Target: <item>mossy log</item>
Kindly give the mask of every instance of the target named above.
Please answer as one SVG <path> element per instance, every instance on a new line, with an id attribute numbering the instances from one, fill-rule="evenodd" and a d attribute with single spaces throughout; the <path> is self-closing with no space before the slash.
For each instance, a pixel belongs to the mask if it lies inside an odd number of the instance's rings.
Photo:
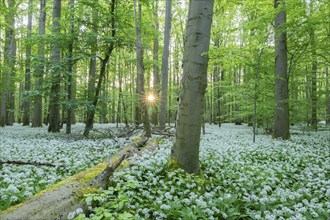
<path id="1" fill-rule="evenodd" d="M 80 201 L 85 191 L 96 190 L 107 187 L 114 171 L 119 167 L 121 162 L 125 160 L 139 155 L 148 150 L 154 150 L 157 146 L 158 142 L 155 140 L 138 139 L 131 142 L 105 161 L 99 164 L 94 167 L 66 179 L 40 192 L 28 200 L 20 204 L 13 206 L 2 212 L 0 212 L 0 220 L 58 220 L 67 219 L 68 214 L 78 208 L 86 209 Z"/>

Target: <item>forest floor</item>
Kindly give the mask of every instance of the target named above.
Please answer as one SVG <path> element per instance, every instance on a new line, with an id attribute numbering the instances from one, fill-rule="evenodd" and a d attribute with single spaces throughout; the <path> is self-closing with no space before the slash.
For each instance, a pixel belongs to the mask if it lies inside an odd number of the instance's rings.
<path id="1" fill-rule="evenodd" d="M 89 218 L 96 219 L 108 218 L 121 219 L 133 218 L 138 219 L 212 219 L 324 219 L 330 218 L 330 139 L 329 130 L 316 132 L 306 131 L 296 127 L 291 128 L 293 135 L 289 141 L 273 140 L 270 135 L 261 134 L 256 136 L 256 143 L 252 143 L 252 127 L 224 124 L 220 127 L 213 125 L 206 125 L 206 134 L 201 137 L 200 157 L 202 172 L 202 176 L 192 176 L 180 170 L 168 172 L 167 165 L 173 138 L 162 138 L 156 152 L 141 155 L 133 166 L 115 172 L 116 187 L 112 187 L 97 194 L 89 194 L 84 198 L 90 212 Z M 5 160 L 47 162 L 59 166 L 55 167 L 36 165 L 24 165 L 6 164 L 0 165 L 0 211 L 30 197 L 38 191 L 58 181 L 96 164 L 115 152 L 130 140 L 123 138 L 104 138 L 111 133 L 109 129 L 116 130 L 115 125 L 94 125 L 98 132 L 93 132 L 91 139 L 84 139 L 79 135 L 83 130 L 83 124 L 74 125 L 73 135 L 47 133 L 47 128 L 28 128 L 17 125 L 0 129 L 0 160 Z M 69 218 L 86 219 L 85 215 L 77 211 L 70 213 Z"/>

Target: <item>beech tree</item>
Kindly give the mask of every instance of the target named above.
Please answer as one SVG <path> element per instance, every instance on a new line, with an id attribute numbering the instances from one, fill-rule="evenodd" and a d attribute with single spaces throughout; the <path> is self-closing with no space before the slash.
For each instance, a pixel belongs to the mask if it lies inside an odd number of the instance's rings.
<path id="1" fill-rule="evenodd" d="M 80 122 L 86 122 L 87 131 L 93 127 L 94 113 L 100 123 L 109 122 L 124 122 L 128 125 L 136 122 L 142 124 L 140 96 L 134 89 L 139 86 L 136 81 L 138 63 L 136 59 L 136 33 L 134 17 L 134 1 L 116 1 L 115 10 L 112 15 L 112 0 L 74 1 L 74 13 L 69 9 L 72 2 L 62 3 L 61 33 L 54 33 L 51 21 L 46 22 L 46 17 L 52 17 L 52 7 L 46 7 L 46 0 L 33 1 L 31 37 L 29 37 L 29 0 L 1 0 L 0 12 L 0 121 L 2 126 L 11 124 L 15 121 L 27 125 L 32 121 L 32 127 L 42 126 L 42 118 L 47 125 L 50 111 L 54 110 L 50 104 L 50 94 L 56 83 L 52 82 L 52 76 L 56 68 L 61 68 L 60 75 L 59 105 L 61 112 L 58 121 L 62 124 L 67 123 L 68 133 L 70 129 L 70 116 Z M 278 114 L 284 110 L 281 106 L 281 102 L 288 102 L 291 123 L 298 123 L 315 128 L 318 121 L 328 120 L 329 86 L 326 68 L 329 66 L 328 51 L 329 42 L 328 3 L 324 1 L 291 0 L 286 2 L 280 1 L 277 9 L 266 0 L 246 0 L 242 1 L 215 1 L 211 41 L 208 87 L 205 97 L 204 118 L 206 123 L 233 123 L 237 119 L 254 126 L 256 134 L 261 131 L 270 132 L 275 124 L 274 80 L 284 83 L 285 78 L 271 73 L 275 72 L 274 58 L 275 44 L 273 21 L 275 17 L 283 9 L 289 15 L 284 24 L 278 26 L 276 33 L 277 40 L 284 31 L 287 36 L 287 92 L 289 96 L 276 104 Z M 151 90 L 157 97 L 152 104 L 152 122 L 156 125 L 174 122 L 177 112 L 184 44 L 186 40 L 184 22 L 187 16 L 189 1 L 171 1 L 172 7 L 171 30 L 171 37 L 168 52 L 166 43 L 169 25 L 163 23 L 170 16 L 166 16 L 166 1 L 153 0 L 151 1 L 139 0 L 143 7 L 140 27 L 143 58 L 144 89 L 147 93 Z M 61 46 L 61 65 L 54 64 L 52 43 L 57 39 Z M 162 105 L 160 101 L 160 72 L 168 68 L 167 80 L 162 83 L 163 87 L 168 86 L 167 93 L 163 90 Z M 163 110 L 162 119 L 158 118 L 161 104 Z M 99 96 L 95 97 L 99 80 Z M 74 33 L 70 29 L 72 23 L 75 27 Z M 31 45 L 31 57 L 27 49 Z M 116 21 L 116 26 L 112 26 L 112 21 Z M 168 63 L 161 66 L 162 60 Z M 106 63 L 109 51 L 111 55 Z M 30 111 L 27 105 L 31 104 Z M 14 59 L 13 52 L 17 54 Z M 278 90 L 287 93 L 283 89 Z"/>
<path id="2" fill-rule="evenodd" d="M 160 92 L 159 67 L 158 62 L 159 58 L 158 54 L 159 48 L 159 29 L 158 4 L 158 0 L 156 0 L 152 6 L 154 17 L 154 24 L 155 32 L 153 40 L 153 62 L 154 60 L 153 69 L 153 86 L 156 97 L 158 97 Z M 158 123 L 158 107 L 159 106 L 155 105 L 152 114 L 152 123 L 155 125 L 159 124 Z"/>
<path id="3" fill-rule="evenodd" d="M 70 10 L 70 21 L 71 19 L 70 26 L 70 32 L 68 50 L 68 79 L 67 84 L 68 82 L 67 91 L 67 98 L 68 102 L 67 107 L 66 128 L 66 133 L 69 134 L 71 133 L 71 126 L 73 117 L 72 113 L 73 107 L 72 98 L 72 94 L 73 76 L 72 78 L 73 72 L 73 64 L 74 66 L 73 59 L 73 54 L 74 34 L 74 6 L 75 0 L 70 0 L 70 6 L 69 4 Z"/>
<path id="4" fill-rule="evenodd" d="M 27 37 L 26 56 L 26 61 L 25 67 L 26 65 L 25 74 L 25 96 L 23 102 L 24 113 L 23 114 L 23 126 L 29 126 L 30 122 L 30 99 L 28 93 L 30 91 L 31 87 L 31 42 L 29 42 L 30 38 L 31 38 L 32 24 L 32 5 L 33 1 L 29 0 L 28 7 L 28 12 Z"/>
<path id="5" fill-rule="evenodd" d="M 275 19 L 275 109 L 274 130 L 273 137 L 276 138 L 289 139 L 290 135 L 289 132 L 289 116 L 288 93 L 288 87 L 287 64 L 287 43 L 285 26 L 286 20 L 285 2 L 283 1 L 275 0 L 274 3 L 275 10 L 279 10 L 277 15 Z"/>
<path id="6" fill-rule="evenodd" d="M 44 68 L 45 64 L 44 63 L 45 59 L 44 57 L 45 51 L 44 40 L 43 38 L 45 34 L 46 18 L 46 14 L 45 10 L 46 4 L 46 0 L 40 0 L 40 5 L 38 34 L 40 39 L 38 43 L 38 53 L 37 57 L 38 61 L 35 70 L 34 79 L 35 77 L 35 89 L 37 93 L 34 98 L 34 104 L 33 102 L 34 108 L 32 126 L 33 127 L 41 127 L 42 125 L 42 85 L 44 72 Z"/>
<path id="7" fill-rule="evenodd" d="M 172 1 L 170 0 L 166 0 L 166 8 L 165 21 L 164 40 L 163 55 L 162 59 L 161 78 L 162 79 L 161 84 L 161 103 L 160 110 L 159 123 L 159 127 L 161 130 L 165 129 L 166 117 L 166 110 L 168 94 L 168 65 L 170 41 L 171 23 L 171 11 Z"/>
<path id="8" fill-rule="evenodd" d="M 144 74 L 143 53 L 143 49 L 141 37 L 141 20 L 142 14 L 141 9 L 141 5 L 139 2 L 137 10 L 136 3 L 137 3 L 135 0 L 134 5 L 134 13 L 136 32 L 136 46 L 137 68 L 137 80 L 136 91 L 139 98 L 140 106 L 138 109 L 140 109 L 141 113 L 143 125 L 146 137 L 151 137 L 151 131 L 149 119 L 147 110 L 145 94 L 144 85 Z M 137 114 L 140 114 L 140 112 L 137 112 Z"/>
<path id="9" fill-rule="evenodd" d="M 15 101 L 15 88 L 14 83 L 15 75 L 16 67 L 15 69 L 16 59 L 16 48 L 17 50 L 15 35 L 15 20 L 16 6 L 15 1 L 11 0 L 7 0 L 7 9 L 6 7 L 7 12 L 5 18 L 7 25 L 5 29 L 5 37 L 4 60 L 4 69 L 2 79 L 1 93 L 0 114 L 0 125 L 2 126 L 9 125 L 13 125 L 15 118 L 14 119 Z M 5 5 L 5 2 L 2 3 Z"/>
<path id="10" fill-rule="evenodd" d="M 58 37 L 61 33 L 60 30 L 61 8 L 61 0 L 53 0 L 53 9 L 52 32 L 54 37 L 53 41 L 52 58 L 52 63 L 51 82 L 52 82 L 50 94 L 49 113 L 49 123 L 48 132 L 60 132 L 60 92 L 61 72 L 60 47 L 60 43 Z"/>
<path id="11" fill-rule="evenodd" d="M 209 49 L 210 39 L 210 34 L 212 21 L 214 0 L 196 1 L 190 0 L 188 18 L 186 29 L 186 40 L 184 49 L 183 64 L 183 77 L 181 81 L 181 87 L 179 97 L 179 104 L 177 116 L 175 142 L 171 150 L 172 163 L 182 168 L 189 173 L 197 174 L 200 172 L 199 155 L 199 149 L 201 129 L 203 110 L 204 95 L 207 84 L 207 76 L 208 60 L 207 53 Z"/>

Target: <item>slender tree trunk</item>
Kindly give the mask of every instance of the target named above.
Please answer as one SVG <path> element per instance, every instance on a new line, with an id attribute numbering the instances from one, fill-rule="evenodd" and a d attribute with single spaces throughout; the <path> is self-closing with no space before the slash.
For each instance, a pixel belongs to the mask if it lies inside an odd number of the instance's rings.
<path id="1" fill-rule="evenodd" d="M 317 60 L 316 53 L 315 36 L 315 32 L 313 28 L 311 28 L 310 33 L 311 40 L 312 54 L 312 68 L 311 87 L 311 99 L 312 103 L 311 112 L 311 127 L 317 131 Z"/>
<path id="2" fill-rule="evenodd" d="M 135 126 L 139 126 L 141 122 L 141 111 L 142 113 L 141 104 L 141 98 L 142 90 L 144 86 L 140 84 L 142 83 L 141 77 L 144 75 L 141 76 L 141 69 L 143 74 L 143 67 L 139 66 L 141 63 L 138 59 L 142 57 L 140 54 L 143 54 L 142 47 L 142 41 L 139 46 L 139 40 L 141 41 L 141 37 L 137 36 L 140 35 L 140 31 L 138 18 L 136 6 L 137 2 L 136 1 L 138 0 L 134 0 L 134 17 L 136 29 L 136 52 L 137 58 L 136 56 L 137 62 L 137 68 L 136 85 L 135 90 L 138 97 L 136 100 L 135 105 L 135 113 L 134 118 L 135 122 Z M 138 9 L 140 13 L 140 9 L 141 5 L 139 4 L 138 4 L 139 9 Z M 143 57 L 142 59 L 142 65 L 143 65 Z"/>
<path id="3" fill-rule="evenodd" d="M 221 89 L 225 79 L 225 70 L 221 70 L 220 73 L 220 78 L 219 85 L 217 91 L 219 99 L 218 106 L 218 119 L 219 127 L 221 127 L 222 121 L 221 116 L 222 118 L 222 112 L 224 112 L 225 101 L 223 101 L 221 100 L 222 96 L 224 93 Z"/>
<path id="4" fill-rule="evenodd" d="M 172 91 L 173 85 L 174 83 L 172 79 L 173 73 L 171 70 L 172 69 L 171 67 L 171 63 L 173 62 L 169 61 L 169 67 L 170 71 L 169 69 L 168 80 L 169 78 L 168 86 L 169 84 L 168 93 L 167 101 L 168 105 L 167 103 L 168 109 L 168 116 L 167 120 L 168 122 L 168 126 L 170 126 L 171 122 L 171 117 L 172 119 L 171 114 L 172 114 L 171 110 L 172 108 L 171 106 L 172 102 L 171 104 L 172 96 Z"/>
<path id="5" fill-rule="evenodd" d="M 60 43 L 58 39 L 53 39 L 52 62 L 52 67 L 51 80 L 52 82 L 50 96 L 49 123 L 48 132 L 60 132 L 60 91 L 61 73 L 61 69 L 60 64 L 61 66 L 60 53 Z M 52 32 L 53 36 L 60 36 L 60 23 L 59 23 L 61 16 L 61 0 L 53 0 L 53 11 Z"/>
<path id="6" fill-rule="evenodd" d="M 138 4 L 138 13 L 137 15 L 136 8 L 136 0 L 134 5 L 135 7 L 135 14 L 136 36 L 136 45 L 137 67 L 137 95 L 139 96 L 141 113 L 142 119 L 145 135 L 147 137 L 151 137 L 151 130 L 149 121 L 148 116 L 147 108 L 145 99 L 144 88 L 144 75 L 143 54 L 143 50 L 141 36 L 141 29 L 140 27 L 142 14 L 141 9 L 141 4 Z"/>
<path id="7" fill-rule="evenodd" d="M 329 68 L 327 65 L 326 70 L 326 124 L 330 125 L 330 91 L 329 86 L 330 88 L 329 77 Z"/>
<path id="8" fill-rule="evenodd" d="M 211 27 L 214 1 L 212 0 L 205 0 L 203 1 L 190 1 L 187 25 L 187 31 L 183 62 L 183 77 L 181 83 L 181 88 L 179 98 L 179 104 L 176 128 L 176 137 L 175 142 L 172 148 L 171 155 L 173 163 L 190 173 L 198 174 L 200 172 L 199 157 L 199 148 L 203 110 L 203 99 L 207 83 L 207 75 L 208 59 L 206 53 L 209 49 Z"/>
<path id="9" fill-rule="evenodd" d="M 218 124 L 220 120 L 219 121 L 220 105 L 220 73 L 219 68 L 217 63 L 213 70 L 213 107 L 213 122 L 214 124 Z"/>
<path id="10" fill-rule="evenodd" d="M 310 103 L 311 97 L 311 86 L 309 72 L 308 68 L 307 67 L 305 68 L 306 72 L 306 100 L 307 104 L 306 119 L 307 125 L 310 125 L 311 119 L 310 120 L 310 115 L 311 101 Z"/>
<path id="11" fill-rule="evenodd" d="M 9 87 L 9 83 L 10 75 L 9 71 L 3 71 L 3 73 L 1 83 L 1 96 L 0 115 L 0 126 L 3 127 L 7 124 L 7 115 L 6 117 L 7 109 L 7 101 Z M 6 66 L 9 64 L 10 64 L 9 50 L 10 40 L 10 28 L 7 26 L 5 30 L 5 37 L 4 56 L 4 66 Z M 6 23 L 10 22 L 9 18 L 11 18 L 8 15 Z"/>
<path id="12" fill-rule="evenodd" d="M 87 113 L 87 117 L 95 112 L 95 108 L 97 107 L 93 105 L 93 101 L 95 100 L 94 94 L 95 96 L 95 90 L 96 74 L 97 62 L 96 58 L 97 44 L 97 38 L 98 34 L 97 25 L 98 12 L 96 9 L 92 9 L 94 10 L 93 15 L 93 22 L 95 22 L 93 29 L 94 38 L 93 39 L 91 46 L 91 54 L 89 67 L 88 82 L 88 100 Z M 93 124 L 92 122 L 91 128 L 93 128 Z"/>
<path id="13" fill-rule="evenodd" d="M 25 73 L 25 94 L 23 98 L 23 126 L 29 126 L 30 122 L 30 99 L 28 94 L 26 94 L 30 91 L 31 87 L 31 43 L 27 41 L 26 52 L 26 59 L 25 68 L 26 66 Z M 27 34 L 27 40 L 31 39 L 32 21 L 32 5 L 33 1 L 29 0 L 28 7 L 28 15 Z"/>
<path id="14" fill-rule="evenodd" d="M 160 92 L 160 88 L 159 69 L 158 61 L 159 59 L 158 55 L 159 47 L 159 42 L 158 38 L 159 32 L 158 10 L 158 0 L 156 0 L 155 3 L 154 5 L 153 3 L 154 21 L 155 31 L 156 33 L 153 40 L 153 61 L 155 62 L 153 66 L 153 87 L 155 91 L 155 96 L 158 97 L 159 97 Z M 154 107 L 152 114 L 152 122 L 154 125 L 158 125 L 158 119 L 159 109 L 157 103 Z"/>
<path id="15" fill-rule="evenodd" d="M 94 120 L 95 112 L 102 86 L 102 82 L 105 76 L 107 64 L 111 55 L 115 45 L 113 40 L 109 46 L 104 59 L 103 59 L 101 63 L 101 67 L 96 89 L 95 92 L 94 100 L 92 104 L 94 106 L 91 111 L 88 111 L 85 128 L 84 132 L 84 136 L 88 136 L 90 131 L 92 128 Z M 114 14 L 115 10 L 115 4 L 116 4 L 115 0 L 110 1 L 111 7 L 111 25 L 112 29 L 111 33 L 111 37 L 114 38 L 116 33 L 115 22 L 115 18 Z"/>
<path id="16" fill-rule="evenodd" d="M 166 0 L 166 8 L 165 21 L 164 40 L 164 44 L 162 61 L 161 78 L 162 76 L 161 89 L 161 103 L 160 108 L 159 123 L 159 127 L 161 130 L 165 129 L 166 118 L 166 114 L 168 87 L 168 68 L 169 50 L 170 42 L 171 22 L 171 14 L 172 0 Z"/>
<path id="17" fill-rule="evenodd" d="M 70 39 L 68 47 L 68 75 L 67 100 L 68 98 L 67 105 L 67 109 L 66 128 L 66 134 L 70 134 L 71 133 L 72 115 L 72 110 L 73 106 L 72 99 L 72 92 L 73 76 L 72 78 L 73 70 L 73 54 L 74 34 L 74 6 L 75 0 L 70 0 L 70 14 L 71 12 L 70 19 L 71 22 L 70 27 Z"/>
<path id="18" fill-rule="evenodd" d="M 285 2 L 280 3 L 280 0 L 274 0 L 275 9 L 281 7 L 280 11 L 277 15 L 275 19 L 275 75 L 275 109 L 274 130 L 273 137 L 276 138 L 289 139 L 290 135 L 289 130 L 289 116 L 288 93 L 288 87 L 287 64 L 287 45 L 285 25 L 286 25 L 286 19 Z"/>
<path id="19" fill-rule="evenodd" d="M 77 78 L 76 74 L 74 74 L 72 75 L 71 96 L 71 103 L 74 103 L 71 106 L 71 124 L 76 124 L 76 102 L 77 86 Z M 75 73 L 77 72 L 77 67 L 74 63 L 72 72 Z"/>
<path id="20" fill-rule="evenodd" d="M 4 77 L 6 82 L 4 85 L 4 96 L 7 100 L 7 102 L 4 106 L 5 111 L 3 112 L 1 110 L 1 115 L 4 113 L 6 119 L 4 120 L 7 125 L 13 125 L 14 121 L 15 103 L 15 80 L 16 70 L 15 66 L 16 60 L 16 51 L 15 28 L 15 1 L 9 0 L 8 1 L 9 16 L 5 19 L 9 25 L 6 29 L 6 34 L 5 63 L 9 67 L 6 76 Z"/>
<path id="21" fill-rule="evenodd" d="M 32 123 L 32 127 L 41 127 L 42 125 L 42 78 L 44 74 L 44 44 L 42 39 L 38 44 L 38 60 L 35 72 L 36 72 L 35 77 L 35 88 L 38 92 L 38 93 L 34 98 L 34 115 Z M 39 37 L 43 37 L 45 33 L 46 14 L 45 10 L 46 4 L 46 0 L 40 0 L 40 5 L 39 26 Z"/>
<path id="22" fill-rule="evenodd" d="M 116 115 L 116 126 L 117 128 L 120 122 L 121 124 L 122 113 L 121 109 L 122 99 L 122 79 L 121 68 L 121 64 L 120 55 L 118 58 L 118 85 L 119 83 L 118 88 L 119 86 L 118 91 L 119 89 L 118 95 L 118 99 Z"/>
<path id="23" fill-rule="evenodd" d="M 3 105 L 2 101 L 4 100 L 2 100 L 3 90 L 2 92 L 4 85 L 2 84 L 3 82 L 4 75 L 3 70 L 3 64 L 4 66 L 3 60 L 3 56 L 2 49 L 0 51 L 0 127 L 4 127 L 5 126 L 5 122 L 3 118 L 1 117 L 2 115 L 1 110 L 2 112 L 2 105 Z M 1 40 L 0 42 L 0 48 L 4 48 L 3 47 L 3 44 Z M 2 40 L 2 32 L 0 31 L 0 37 Z M 2 29 L 3 27 L 0 22 L 0 30 Z"/>
<path id="24" fill-rule="evenodd" d="M 116 105 L 115 101 L 112 101 L 111 104 L 111 109 L 110 113 L 111 123 L 115 123 L 116 115 Z M 115 97 L 116 95 L 116 76 L 114 73 L 112 80 L 112 90 L 111 88 L 112 93 L 112 97 Z M 116 62 L 114 62 L 114 66 L 116 66 Z"/>
<path id="25" fill-rule="evenodd" d="M 22 122 L 22 118 L 23 108 L 24 107 L 22 103 L 24 90 L 24 83 L 19 83 L 19 88 L 18 103 L 19 109 L 17 117 L 17 122 L 20 123 Z M 23 69 L 22 73 L 24 71 Z"/>
<path id="26" fill-rule="evenodd" d="M 254 85 L 254 106 L 253 123 L 253 143 L 255 143 L 256 132 L 257 126 L 257 105 L 258 95 L 257 90 L 259 82 L 259 75 L 260 71 L 261 57 L 263 52 L 263 48 L 261 49 L 259 54 L 257 63 L 256 68 L 255 80 Z"/>

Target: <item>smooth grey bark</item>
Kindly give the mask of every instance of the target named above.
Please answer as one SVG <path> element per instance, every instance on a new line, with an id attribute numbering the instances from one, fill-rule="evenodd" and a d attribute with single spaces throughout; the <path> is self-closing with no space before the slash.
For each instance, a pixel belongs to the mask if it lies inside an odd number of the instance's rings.
<path id="1" fill-rule="evenodd" d="M 155 0 L 155 4 L 153 4 L 154 20 L 154 26 L 156 34 L 155 35 L 153 39 L 153 61 L 155 62 L 153 65 L 153 86 L 156 97 L 159 97 L 160 91 L 160 87 L 159 70 L 159 66 L 158 64 L 159 58 L 158 54 L 159 50 L 159 41 L 158 37 L 159 35 L 159 31 L 158 4 L 158 0 Z M 158 119 L 159 109 L 157 103 L 154 107 L 152 114 L 152 122 L 154 125 L 158 125 Z"/>
<path id="2" fill-rule="evenodd" d="M 51 82 L 52 82 L 50 94 L 49 113 L 49 123 L 48 132 L 59 132 L 60 130 L 60 90 L 61 72 L 60 47 L 60 43 L 57 37 L 60 35 L 60 23 L 59 23 L 61 16 L 61 0 L 53 0 L 53 8 L 52 33 L 54 37 L 52 45 L 53 46 L 52 53 L 52 61 Z"/>
<path id="3" fill-rule="evenodd" d="M 172 0 L 166 0 L 165 24 L 164 35 L 164 40 L 163 55 L 162 59 L 161 78 L 161 99 L 160 108 L 159 123 L 159 127 L 160 131 L 165 129 L 166 119 L 166 114 L 168 87 L 168 69 L 169 49 L 170 43 L 171 21 L 171 14 Z"/>
<path id="4" fill-rule="evenodd" d="M 206 54 L 209 50 L 211 26 L 212 22 L 214 0 L 205 0 L 203 1 L 190 1 L 187 25 L 187 30 L 183 61 L 183 77 L 181 81 L 181 87 L 179 97 L 179 104 L 176 125 L 176 139 L 171 152 L 171 156 L 175 164 L 189 173 L 197 174 L 200 172 L 199 155 L 199 149 L 203 109 L 203 104 L 205 91 L 207 84 L 207 78 L 208 58 Z"/>
<path id="5" fill-rule="evenodd" d="M 6 112 L 6 121 L 5 119 L 7 125 L 13 125 L 13 124 L 15 120 L 14 116 L 15 108 L 15 95 L 14 97 L 15 91 L 15 82 L 16 70 L 15 66 L 16 62 L 16 51 L 15 28 L 15 1 L 13 0 L 8 0 L 7 3 L 8 1 L 9 14 L 7 24 L 8 22 L 9 26 L 6 30 L 6 42 L 8 47 L 7 50 L 7 54 L 5 54 L 5 56 L 7 55 L 8 66 L 7 79 L 6 79 L 8 88 L 6 86 L 7 92 L 7 100 L 8 100 Z"/>
<path id="6" fill-rule="evenodd" d="M 34 98 L 34 110 L 33 114 L 32 127 L 41 127 L 42 125 L 42 82 L 43 82 L 42 78 L 44 74 L 44 44 L 42 39 L 38 44 L 38 59 L 37 66 L 36 66 L 34 78 L 35 78 L 35 88 L 38 92 L 38 93 Z M 43 37 L 45 33 L 46 15 L 45 9 L 46 5 L 46 0 L 40 0 L 40 8 L 38 33 L 40 38 L 44 38 Z"/>
<path id="7" fill-rule="evenodd" d="M 30 122 L 30 101 L 29 96 L 27 93 L 30 91 L 31 87 L 31 43 L 27 42 L 26 51 L 25 75 L 24 95 L 23 100 L 23 126 L 29 126 Z M 29 41 L 31 37 L 32 25 L 32 5 L 33 1 L 29 0 L 28 5 L 28 15 L 27 34 L 27 40 Z"/>
<path id="8" fill-rule="evenodd" d="M 7 1 L 8 9 L 8 13 L 5 17 L 6 23 L 9 24 L 5 29 L 5 37 L 4 60 L 4 64 L 6 67 L 3 72 L 1 87 L 1 94 L 0 117 L 0 125 L 3 126 L 8 125 L 12 125 L 14 121 L 14 103 L 15 99 L 14 98 L 12 89 L 14 89 L 14 80 L 15 74 L 16 52 L 15 29 L 15 11 L 14 7 L 15 7 L 14 1 L 9 0 Z"/>
<path id="9" fill-rule="evenodd" d="M 138 7 L 138 11 L 137 13 L 136 6 L 137 2 L 135 0 L 134 5 L 134 13 L 136 32 L 136 46 L 137 68 L 137 94 L 139 98 L 142 119 L 144 131 L 146 137 L 151 137 L 151 130 L 149 121 L 148 116 L 147 108 L 145 99 L 144 84 L 144 75 L 143 54 L 143 49 L 141 37 L 141 26 L 140 28 L 142 14 L 141 9 L 141 5 L 139 2 Z"/>
<path id="10" fill-rule="evenodd" d="M 70 4 L 69 6 L 71 15 L 70 16 L 70 38 L 68 48 L 68 78 L 67 97 L 67 108 L 66 127 L 66 134 L 71 134 L 72 114 L 73 105 L 72 100 L 72 92 L 73 76 L 72 78 L 73 70 L 73 54 L 74 34 L 74 6 L 75 0 L 70 0 Z"/>
<path id="11" fill-rule="evenodd" d="M 279 7 L 280 10 L 275 19 L 275 107 L 274 130 L 273 137 L 276 138 L 289 139 L 290 135 L 289 130 L 289 116 L 288 93 L 288 86 L 287 63 L 287 44 L 286 31 L 285 29 L 286 19 L 285 2 L 277 0 L 274 0 L 274 7 L 276 11 Z"/>

